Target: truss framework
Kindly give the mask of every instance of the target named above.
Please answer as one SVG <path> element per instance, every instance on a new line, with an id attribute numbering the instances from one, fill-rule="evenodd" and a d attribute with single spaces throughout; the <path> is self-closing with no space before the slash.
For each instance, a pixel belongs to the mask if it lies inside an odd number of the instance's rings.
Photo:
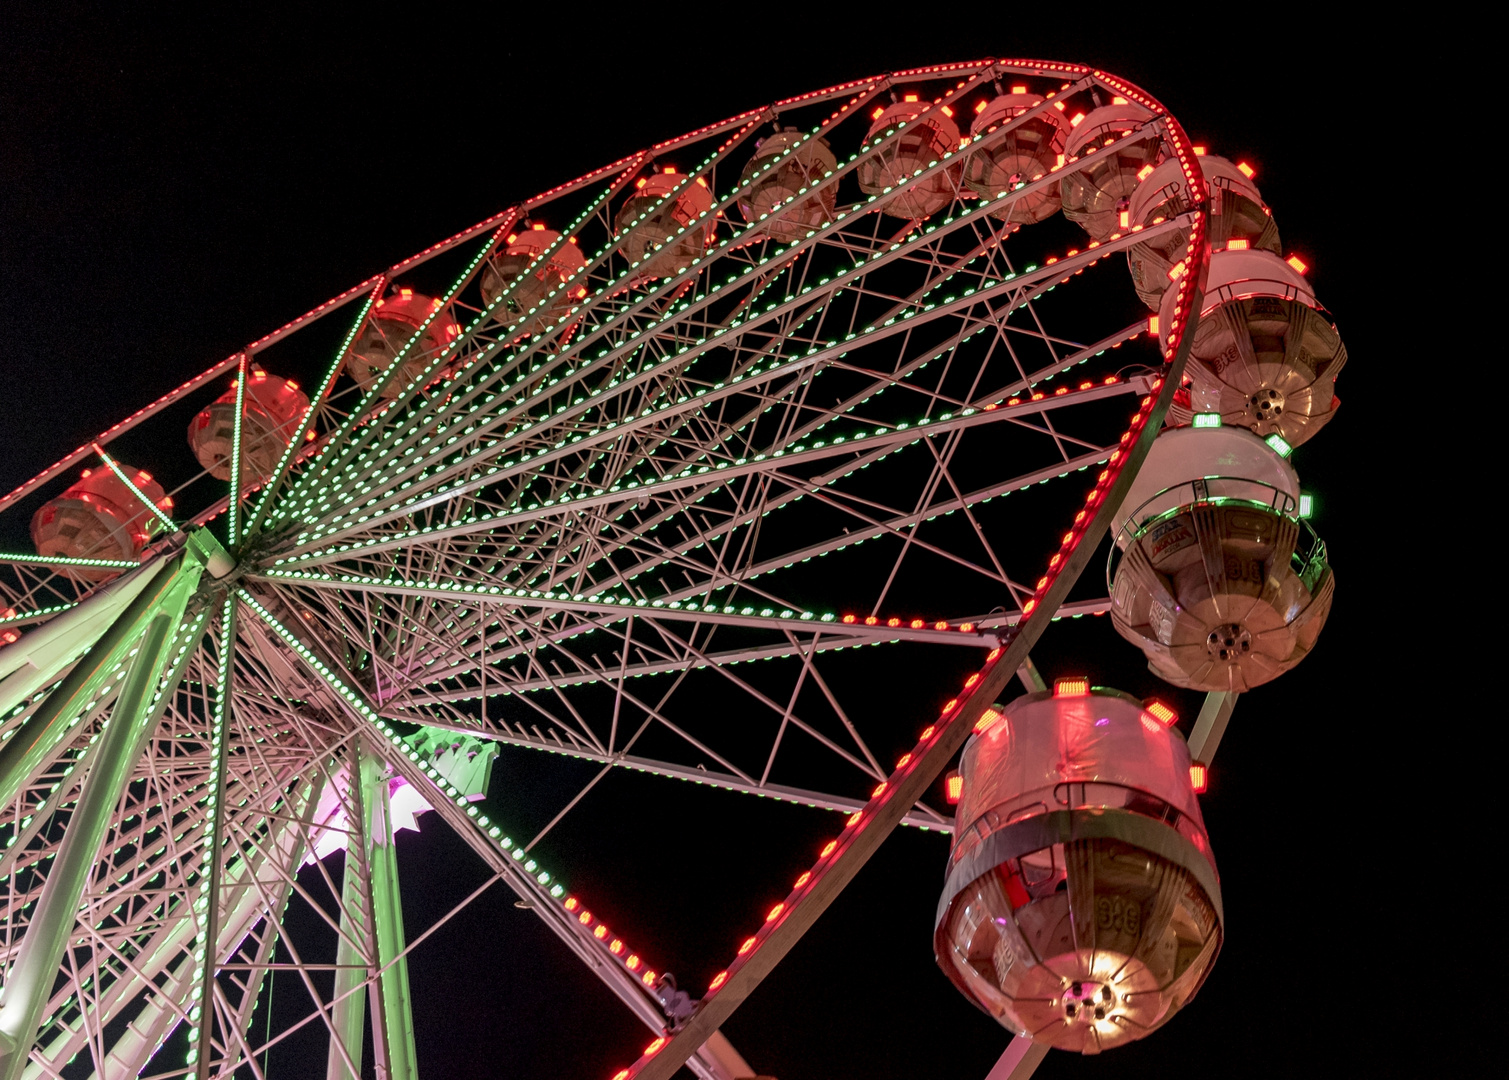
<path id="1" fill-rule="evenodd" d="M 364 1010 L 371 1010 L 379 1076 L 416 1075 L 405 966 L 392 840 L 396 784 L 418 793 L 661 1040 L 635 1070 L 666 1077 L 685 1060 L 703 1077 L 729 1078 L 715 1029 L 898 822 L 946 831 L 949 819 L 925 798 L 934 775 L 1052 617 L 1104 611 L 1105 601 L 1068 594 L 1162 416 L 1183 356 L 1162 352 L 1133 306 L 1095 326 L 1113 256 L 1166 231 L 1202 228 L 1200 210 L 1083 249 L 1044 247 L 1001 226 L 1006 211 L 1092 163 L 1088 156 L 994 194 L 968 190 L 958 167 L 1032 118 L 1029 114 L 917 169 L 893 189 L 855 196 L 862 168 L 901 152 L 909 127 L 964 106 L 1010 76 L 1053 92 L 1035 111 L 1126 93 L 1148 103 L 1155 119 L 1104 149 L 1155 138 L 1184 158 L 1183 134 L 1157 103 L 1104 73 L 1063 65 L 983 62 L 868 79 L 742 115 L 646 151 L 499 215 L 340 295 L 122 422 L 95 449 L 235 368 L 244 387 L 249 363 L 330 313 L 361 304 L 282 461 L 258 488 L 240 491 L 240 411 L 230 495 L 210 498 L 192 521 L 226 526 L 228 557 L 201 530 L 158 542 L 159 561 L 97 589 L 69 561 L 0 556 L 0 628 L 41 625 L 15 647 L 46 662 L 0 669 L 3 927 L 0 931 L 0 1077 L 59 1076 L 78 1058 L 102 1075 L 230 1076 L 306 1026 L 329 1032 L 329 1077 L 359 1076 Z M 695 1008 L 610 935 L 458 786 L 424 731 L 449 732 L 846 812 L 857 826 L 745 960 Z M 938 655 L 940 645 L 978 649 L 987 666 L 898 770 L 880 764 L 911 736 L 855 709 L 871 652 Z M 435 311 L 455 312 L 461 330 L 430 355 L 420 326 L 379 379 L 364 389 L 341 374 L 345 353 L 386 289 L 432 261 L 453 276 Z M 701 257 L 653 279 L 628 258 L 615 210 L 642 172 L 675 157 L 678 182 L 640 221 L 702 184 L 714 206 L 666 241 L 707 234 Z M 780 117 L 806 125 L 787 156 L 815 138 L 858 149 L 758 222 L 739 222 L 737 208 L 765 174 L 740 173 L 762 125 Z M 490 303 L 477 282 L 511 229 L 548 215 L 562 235 Z M 568 241 L 586 260 L 525 315 L 554 318 L 540 334 L 499 317 L 507 300 Z M 308 999 L 304 1017 L 272 1035 L 252 1030 L 272 970 L 293 972 Z M 916 120 L 861 139 L 870 107 L 909 88 L 922 94 Z M 282 914 L 295 901 L 318 911 L 336 959 L 289 933 Z M 783 243 L 771 227 L 831 193 L 832 218 Z M 924 222 L 895 216 L 907 193 L 943 183 L 948 204 Z M 80 450 L 0 502 L 17 503 L 84 458 Z M 339 881 L 317 854 L 337 836 L 347 853 Z M 1202 248 L 1178 288 L 1197 296 L 1204 271 Z M 81 862 L 94 867 L 74 885 L 57 868 Z M 720 701 L 718 724 L 698 704 Z"/>

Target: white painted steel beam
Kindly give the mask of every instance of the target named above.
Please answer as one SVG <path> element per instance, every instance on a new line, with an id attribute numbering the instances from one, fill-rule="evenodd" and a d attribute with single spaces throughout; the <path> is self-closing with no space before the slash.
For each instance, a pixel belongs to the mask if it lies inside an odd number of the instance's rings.
<path id="1" fill-rule="evenodd" d="M 150 695 L 156 688 L 167 659 L 167 646 L 187 598 L 180 592 L 175 611 L 159 610 L 152 615 L 95 754 L 64 837 L 0 999 L 0 1078 L 19 1080 L 38 1030 L 42 1010 L 50 995 L 62 954 L 73 929 L 85 880 L 94 867 L 105 831 L 130 771 L 151 707 Z"/>
<path id="2" fill-rule="evenodd" d="M 174 570 L 171 559 L 143 565 L 142 569 L 112 582 L 85 600 L 0 651 L 0 713 L 8 712 L 28 696 L 57 679 L 84 654 L 109 634 L 102 652 L 117 651 L 120 639 L 129 638 L 131 629 L 138 627 L 144 613 L 166 590 Z M 67 684 L 54 692 L 70 693 Z M 136 602 L 146 591 L 147 599 Z M 82 672 L 77 682 L 88 678 Z M 0 763 L 8 759 L 0 753 Z"/>
<path id="3" fill-rule="evenodd" d="M 1049 1046 L 1019 1037 L 1014 1037 L 1001 1057 L 987 1075 L 986 1080 L 1028 1080 L 1048 1054 Z"/>

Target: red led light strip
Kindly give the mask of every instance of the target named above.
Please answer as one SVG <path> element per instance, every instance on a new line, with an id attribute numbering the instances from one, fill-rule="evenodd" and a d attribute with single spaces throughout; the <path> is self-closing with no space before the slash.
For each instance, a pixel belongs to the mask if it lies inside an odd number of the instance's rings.
<path id="1" fill-rule="evenodd" d="M 633 974 L 652 993 L 659 979 L 659 973 L 650 966 L 618 936 L 613 934 L 602 920 L 596 918 L 588 908 L 583 905 L 579 897 L 568 894 L 562 902 L 563 908 L 591 933 L 593 938 L 613 960 Z"/>
<path id="2" fill-rule="evenodd" d="M 881 83 L 951 73 L 981 74 L 989 69 L 999 74 L 1070 77 L 1092 74 L 1111 84 L 1117 81 L 1086 66 L 1024 59 L 1011 59 L 909 69 L 884 76 L 851 81 L 778 101 L 763 109 L 746 112 L 652 147 L 653 152 L 673 149 L 703 135 L 747 122 L 748 118 L 863 88 L 870 89 Z M 0 499 L 0 511 L 91 455 L 93 444 L 108 445 L 114 438 L 238 365 L 239 352 L 224 360 L 115 425 Z M 480 222 L 426 248 L 392 267 L 386 276 L 390 279 L 496 226 L 511 214 L 525 212 L 604 176 L 639 167 L 647 152 L 638 152 L 545 191 L 522 203 L 489 216 Z M 375 276 L 347 290 L 248 345 L 244 351 L 251 355 L 368 291 L 379 278 Z M 1153 100 L 1143 95 L 1135 99 L 1147 105 Z M 1156 113 L 1164 111 L 1153 103 Z"/>
<path id="3" fill-rule="evenodd" d="M 991 650 L 982 669 L 967 679 L 959 697 L 947 702 L 938 721 L 924 729 L 914 750 L 902 757 L 891 777 L 877 788 L 867 806 L 849 816 L 844 832 L 824 846 L 813 869 L 800 876 L 787 898 L 771 909 L 763 926 L 741 946 L 732 963 L 715 977 L 692 1018 L 672 1037 L 655 1039 L 632 1066 L 618 1071 L 611 1080 L 667 1080 L 728 1016 L 831 902 L 959 748 L 1028 655 L 1043 628 L 1087 563 L 1152 443 L 1181 376 L 1191 338 L 1188 329 L 1198 318 L 1209 258 L 1205 246 L 1206 216 L 1200 211 L 1191 215 L 1191 239 L 1186 253 L 1190 270 L 1177 280 L 1163 374 L 1151 382 L 1155 394 L 1143 398 L 1129 426 L 1049 564 L 1009 645 Z M 1149 108 L 1166 121 L 1165 136 L 1184 173 L 1193 202 L 1204 202 L 1205 186 L 1195 154 L 1183 131 L 1156 101 L 1129 84 L 1095 70 L 1100 82 Z"/>
<path id="4" fill-rule="evenodd" d="M 1075 528 L 1065 537 L 1063 550 L 1051 560 L 1048 574 L 1040 581 L 1034 599 L 1026 605 L 1025 614 L 1030 615 L 1045 598 L 1052 596 L 1055 582 L 1073 565 L 1073 556 L 1080 548 L 1080 542 L 1095 526 L 1095 521 L 1105 515 L 1095 512 L 1120 475 L 1127 460 L 1139 460 L 1141 455 L 1134 445 L 1124 458 L 1120 449 L 1112 456 L 1110 468 L 1100 474 L 1096 488 L 1086 502 L 1092 511 L 1087 521 L 1086 511 L 1081 511 L 1075 520 Z M 219 375 L 235 364 L 234 356 L 209 372 L 110 429 L 98 441 L 102 442 L 150 415 L 173 400 Z M 973 676 L 966 685 L 966 691 L 973 689 L 973 694 L 967 694 L 964 705 L 960 706 L 957 700 L 950 703 L 952 715 L 946 710 L 943 728 L 955 723 L 963 712 L 970 708 L 972 702 L 997 680 L 991 677 L 998 673 L 992 665 L 998 663 L 1001 650 L 997 649 L 992 653 L 985 669 Z M 903 780 L 917 771 L 920 763 L 912 760 L 914 755 L 908 753 L 898 765 L 898 772 L 888 783 L 879 786 L 869 806 L 850 817 L 849 828 L 859 832 L 863 831 L 864 815 L 874 807 L 877 811 L 886 807 L 888 799 L 894 803 L 894 798 L 887 795 L 888 786 L 893 789 L 899 778 Z M 397 266 L 395 272 L 414 266 L 458 243 L 462 243 L 503 219 L 511 211 L 505 211 L 476 226 L 428 248 Z M 254 350 L 359 295 L 371 282 L 367 282 L 319 306 L 307 315 L 258 341 L 248 351 Z M 793 899 L 772 909 L 762 930 L 773 933 L 790 918 L 793 904 L 800 899 L 805 887 L 810 893 L 815 885 L 812 877 L 824 864 L 821 860 L 818 867 L 798 879 Z M 560 193 L 578 186 L 600 176 L 612 173 L 642 159 L 643 155 L 637 155 L 588 174 L 579 180 L 558 186 L 530 201 L 529 205 L 536 205 Z M 965 71 L 977 72 L 991 66 L 988 61 L 973 65 L 943 65 L 900 72 L 884 81 Z M 994 65 L 997 71 L 1009 71 L 1012 64 L 1025 65 L 1029 74 L 1040 75 L 1049 70 L 1068 75 L 1077 75 L 1091 70 L 1080 66 L 1040 64 L 1029 61 L 1009 62 Z M 1130 430 L 1122 440 L 1123 447 L 1140 434 L 1148 416 L 1167 403 L 1161 400 L 1167 394 L 1160 394 L 1160 402 L 1151 405 L 1152 398 L 1145 398 Z M 818 91 L 786 100 L 779 105 L 789 105 L 820 98 L 837 90 L 844 90 L 861 85 L 876 85 L 873 81 L 866 83 L 862 80 L 827 91 Z M 1097 77 L 1145 103 L 1161 114 L 1163 110 L 1149 98 L 1099 72 L 1094 72 Z M 0 501 L 1 508 L 51 477 L 44 475 L 24 488 Z M 925 751 L 934 746 L 941 735 L 930 726 L 919 746 Z M 831 868 L 844 852 L 834 853 L 838 840 L 825 849 L 823 858 Z M 1172 327 L 1170 357 L 1183 340 L 1176 327 Z M 1179 286 L 1179 296 L 1182 303 L 1192 279 L 1190 275 L 1185 275 Z M 678 145 L 700 133 L 693 133 L 672 142 L 660 144 L 657 148 Z M 1196 218 L 1193 231 L 1197 239 L 1203 236 L 1203 219 Z M 721 989 L 730 974 L 726 972 L 714 982 L 713 990 Z M 1024 628 L 1040 626 L 1044 620 L 1024 618 Z M 758 940 L 752 938 L 740 955 L 755 949 Z M 724 123 L 736 123 L 753 114 L 746 113 Z M 1182 132 L 1177 140 L 1170 139 L 1176 146 L 1183 145 Z M 1186 172 L 1194 182 L 1198 177 L 1186 166 Z M 719 125 L 711 125 L 698 131 L 705 132 L 716 129 Z M 662 1049 L 665 1040 L 657 1040 L 656 1050 Z M 65 461 L 58 470 L 65 469 L 74 462 Z M 1199 260 L 1200 276 L 1203 280 L 1203 260 Z M 1202 191 L 1204 187 L 1197 187 L 1192 182 L 1191 191 Z M 1003 682 L 1011 677 L 1011 670 L 1001 677 Z M 1176 308 L 1176 323 L 1183 308 Z M 1035 394 L 1032 400 L 1038 400 L 1045 395 Z M 973 630 L 967 623 L 961 630 Z M 1185 152 L 1181 150 L 1179 159 L 1184 160 Z M 1068 392 L 1065 386 L 1058 393 Z M 631 1075 L 626 1069 L 622 1075 Z"/>
<path id="5" fill-rule="evenodd" d="M 0 499 L 0 511 L 93 454 L 95 446 L 107 446 L 115 438 L 182 398 L 238 366 L 243 353 L 250 355 L 327 314 L 367 291 L 378 278 L 374 277 L 354 286 L 252 343 L 117 423 Z"/>

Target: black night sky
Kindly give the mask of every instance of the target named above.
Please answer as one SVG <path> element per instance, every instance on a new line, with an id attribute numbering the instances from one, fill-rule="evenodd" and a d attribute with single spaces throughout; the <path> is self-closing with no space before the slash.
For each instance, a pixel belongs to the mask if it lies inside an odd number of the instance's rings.
<path id="1" fill-rule="evenodd" d="M 1378 114 L 1356 119 L 1372 61 L 1327 38 L 1295 47 L 1289 23 L 1157 31 L 1180 16 L 1109 8 L 954 9 L 926 34 L 879 6 L 755 8 L 713 25 L 693 6 L 441 9 L 374 5 L 335 17 L 308 10 L 218 17 L 165 10 L 8 8 L 0 25 L 0 483 L 5 492 L 129 412 L 336 292 L 520 199 L 655 142 L 765 102 L 879 71 L 990 55 L 1048 57 L 1099 64 L 1158 95 L 1199 143 L 1258 165 L 1263 192 L 1349 346 L 1338 419 L 1295 457 L 1338 576 L 1337 605 L 1316 652 L 1294 673 L 1243 698 L 1221 748 L 1205 807 L 1226 894 L 1227 944 L 1200 997 L 1156 1036 L 1098 1059 L 1050 1054 L 1042 1079 L 1412 1075 L 1398 1047 L 1415 903 L 1407 879 L 1427 871 L 1399 808 L 1414 761 L 1386 693 L 1398 655 L 1378 638 L 1405 618 L 1380 541 L 1400 513 L 1394 476 L 1370 465 L 1396 438 L 1399 344 L 1392 327 L 1378 224 L 1394 212 L 1368 203 Z M 931 920 L 946 849 L 943 838 L 899 829 L 812 932 L 723 1029 L 759 1072 L 788 1080 L 985 1080 L 1007 1035 L 955 993 L 931 959 Z M 612 774 L 550 839 L 547 861 L 672 971 L 715 971 L 839 818 L 651 777 Z M 419 949 L 411 965 L 421 1072 L 428 1078 L 605 1079 L 649 1040 L 644 1028 L 498 885 Z M 400 840 L 408 921 L 421 928 L 487 878 L 481 863 L 432 816 Z M 1098 620 L 1050 627 L 1036 657 L 1049 676 L 1077 669 L 1141 695 L 1158 689 L 1137 655 Z M 591 771 L 523 750 L 505 750 L 494 771 L 493 800 L 522 833 L 547 821 Z M 271 1054 L 271 1080 L 324 1076 L 324 1043 L 291 1041 Z M 3 545 L 29 544 L 16 522 L 4 524 Z M 180 437 L 161 446 L 162 456 L 187 454 Z"/>

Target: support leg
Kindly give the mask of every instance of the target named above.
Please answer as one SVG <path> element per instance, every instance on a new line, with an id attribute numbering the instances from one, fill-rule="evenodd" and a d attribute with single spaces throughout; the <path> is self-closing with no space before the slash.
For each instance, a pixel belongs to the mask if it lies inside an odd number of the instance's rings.
<path id="1" fill-rule="evenodd" d="M 371 893 L 370 885 L 371 833 L 374 788 L 379 779 L 379 763 L 355 743 L 349 756 L 347 814 L 349 827 L 342 884 L 340 928 L 332 1009 L 332 1028 L 355 1066 L 361 1068 L 366 1018 L 367 995 L 365 987 L 372 966 L 368 944 L 372 940 Z M 327 1062 L 327 1080 L 361 1080 L 353 1076 L 337 1046 L 330 1046 Z"/>
<path id="2" fill-rule="evenodd" d="M 56 857 L 0 1001 L 0 1080 L 16 1080 L 22 1072 L 78 913 L 81 895 L 134 762 L 134 756 L 167 655 L 167 643 L 183 607 L 179 603 L 177 612 L 161 610 L 151 618 L 136 658 L 118 696 Z"/>
<path id="3" fill-rule="evenodd" d="M 371 800 L 371 874 L 374 924 L 377 930 L 378 962 L 382 972 L 378 988 L 383 1018 L 382 1038 L 389 1080 L 418 1080 L 408 975 L 403 922 L 387 779 L 378 778 Z"/>
<path id="4" fill-rule="evenodd" d="M 183 560 L 176 557 L 165 564 L 130 604 L 24 724 L 0 748 L 0 807 L 10 802 L 32 774 L 46 765 L 70 728 L 71 722 L 86 702 L 92 699 L 141 633 L 145 625 L 180 579 Z"/>

